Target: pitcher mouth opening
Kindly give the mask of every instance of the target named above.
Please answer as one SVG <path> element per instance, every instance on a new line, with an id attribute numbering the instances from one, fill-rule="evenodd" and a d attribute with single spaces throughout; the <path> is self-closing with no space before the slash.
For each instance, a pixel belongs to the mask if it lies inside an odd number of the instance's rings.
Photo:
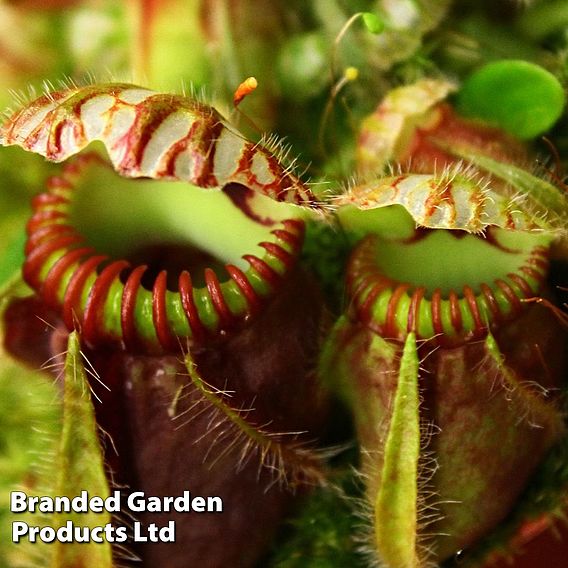
<path id="1" fill-rule="evenodd" d="M 270 198 L 256 194 L 237 184 L 230 184 L 221 191 L 204 190 L 185 183 L 121 178 L 104 159 L 89 151 L 65 165 L 61 175 L 50 178 L 45 191 L 33 200 L 33 215 L 28 225 L 24 279 L 49 306 L 59 310 L 69 330 L 80 328 L 87 346 L 116 341 L 128 349 L 160 352 L 176 350 L 188 343 L 201 343 L 226 334 L 244 323 L 275 293 L 281 280 L 293 269 L 303 244 L 304 221 L 290 217 L 290 208 L 281 208 Z"/>
<path id="2" fill-rule="evenodd" d="M 547 276 L 549 264 L 549 240 L 543 235 L 516 232 L 495 228 L 487 228 L 483 234 L 475 235 L 461 231 L 416 229 L 410 238 L 388 240 L 375 235 L 368 236 L 359 243 L 352 254 L 348 270 L 348 291 L 355 319 L 387 338 L 403 340 L 412 330 L 420 340 L 436 338 L 439 344 L 458 345 L 469 340 L 482 338 L 495 326 L 515 318 L 526 308 L 525 300 L 537 296 Z"/>

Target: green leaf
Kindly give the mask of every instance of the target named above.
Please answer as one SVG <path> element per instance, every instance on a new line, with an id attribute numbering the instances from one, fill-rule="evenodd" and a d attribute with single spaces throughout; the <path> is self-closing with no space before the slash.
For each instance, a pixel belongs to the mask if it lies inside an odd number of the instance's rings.
<path id="1" fill-rule="evenodd" d="M 457 109 L 464 116 L 480 119 L 505 130 L 521 139 L 531 139 L 543 133 L 553 126 L 561 116 L 566 100 L 564 89 L 555 76 L 539 66 L 522 60 L 501 60 L 486 65 L 474 73 L 466 80 L 457 96 Z"/>
<path id="2" fill-rule="evenodd" d="M 37 490 L 40 494 L 42 488 L 36 486 L 38 479 L 37 463 L 46 463 L 38 458 L 46 455 L 46 440 L 52 439 L 58 426 L 60 406 L 54 403 L 58 394 L 55 385 L 41 372 L 29 369 L 15 362 L 0 350 L 0 534 L 5 535 L 0 540 L 0 566 L 23 566 L 16 561 L 21 558 L 21 548 L 10 543 L 11 522 L 24 520 L 21 514 L 11 513 L 9 499 L 10 491 L 23 488 L 30 494 Z M 32 553 L 34 545 L 30 545 L 29 549 Z"/>
<path id="3" fill-rule="evenodd" d="M 79 337 L 75 331 L 69 335 L 67 353 L 65 357 L 64 372 L 63 425 L 55 461 L 58 466 L 58 474 L 53 494 L 72 497 L 80 494 L 82 490 L 87 490 L 90 496 L 99 496 L 105 499 L 110 495 L 109 486 L 105 475 L 103 455 L 98 436 L 98 432 L 93 405 L 90 397 L 88 380 L 83 362 Z M 51 568 L 69 568 L 81 566 L 96 566 L 100 568 L 112 568 L 112 556 L 110 544 L 106 541 L 102 543 L 63 543 L 56 541 L 50 545 L 51 559 Z M 63 526 L 70 519 L 75 525 L 91 527 L 104 526 L 112 520 L 109 512 L 98 513 L 88 512 L 86 513 L 71 513 L 54 520 L 53 526 Z"/>
<path id="4" fill-rule="evenodd" d="M 90 497 L 99 496 L 104 499 L 110 495 L 92 402 L 78 335 L 74 331 L 68 338 L 67 352 L 49 362 L 53 366 L 61 363 L 63 383 L 63 405 L 56 404 L 58 393 L 53 384 L 38 372 L 29 371 L 14 363 L 6 356 L 0 357 L 0 398 L 7 408 L 0 423 L 0 483 L 6 497 L 19 481 L 28 495 L 77 497 L 85 489 Z M 10 566 L 41 566 L 53 568 L 113 567 L 111 546 L 107 541 L 82 543 L 55 541 L 51 543 L 23 541 L 6 552 L 14 559 Z M 58 528 L 70 521 L 75 527 L 103 527 L 112 521 L 110 512 L 53 514 L 25 513 L 9 519 L 27 522 L 29 526 Z M 14 382 L 29 385 L 34 397 L 27 409 L 23 399 L 29 397 L 28 389 L 14 389 Z M 8 520 L 7 504 L 0 503 L 0 519 L 4 530 Z M 6 462 L 9 466 L 2 475 L 1 453 L 7 454 Z M 29 463 L 32 457 L 40 463 L 34 467 Z M 29 457 L 26 450 L 33 450 L 35 455 Z M 43 459 L 37 460 L 38 453 Z"/>
<path id="5" fill-rule="evenodd" d="M 420 452 L 420 431 L 418 377 L 419 362 L 414 333 L 410 333 L 407 338 L 401 359 L 398 383 L 385 449 L 384 462 L 379 490 L 375 502 L 375 536 L 379 555 L 387 566 L 411 567 L 419 565 L 416 549 L 416 537 L 418 521 L 418 464 Z"/>

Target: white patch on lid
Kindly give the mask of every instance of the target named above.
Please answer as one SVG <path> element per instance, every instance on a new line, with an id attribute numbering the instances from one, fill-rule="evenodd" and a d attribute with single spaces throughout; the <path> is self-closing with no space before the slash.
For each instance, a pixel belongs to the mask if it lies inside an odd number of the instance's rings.
<path id="1" fill-rule="evenodd" d="M 384 187 L 381 187 L 381 191 L 373 190 L 367 193 L 368 196 L 378 204 L 394 202 L 397 197 L 397 189 L 391 184 L 385 184 Z"/>
<path id="2" fill-rule="evenodd" d="M 179 154 L 176 159 L 175 163 L 174 172 L 175 177 L 180 180 L 192 182 L 193 171 L 194 167 L 194 163 L 191 152 L 187 149 Z"/>
<path id="3" fill-rule="evenodd" d="M 431 192 L 430 183 L 435 179 L 431 176 L 427 175 L 411 175 L 398 183 L 400 201 L 411 214 L 416 221 L 423 223 L 426 221 L 424 206 Z"/>
<path id="4" fill-rule="evenodd" d="M 253 158 L 251 164 L 251 172 L 256 178 L 260 185 L 268 185 L 274 182 L 275 178 L 269 168 L 268 159 L 263 153 L 258 151 L 254 153 Z"/>
<path id="5" fill-rule="evenodd" d="M 507 201 L 501 196 L 491 191 L 484 194 L 483 207 L 480 217 L 480 224 L 484 225 L 492 225 L 494 224 L 505 228 L 509 209 Z"/>
<path id="6" fill-rule="evenodd" d="M 113 113 L 110 121 L 107 125 L 107 132 L 103 133 L 103 137 L 107 145 L 107 148 L 115 165 L 121 162 L 127 149 L 123 141 L 119 146 L 120 140 L 128 131 L 133 125 L 136 119 L 136 110 L 132 107 L 123 107 Z"/>
<path id="7" fill-rule="evenodd" d="M 247 143 L 244 139 L 237 135 L 227 128 L 223 128 L 216 144 L 214 159 L 214 174 L 220 184 L 226 183 L 233 175 L 238 166 L 239 161 L 243 153 Z"/>
<path id="8" fill-rule="evenodd" d="M 171 146 L 188 135 L 194 122 L 191 116 L 185 111 L 176 111 L 165 118 L 154 132 L 145 147 L 141 163 L 141 171 L 144 175 L 148 175 L 159 170 L 161 158 L 167 153 Z"/>
<path id="9" fill-rule="evenodd" d="M 451 218 L 452 213 L 451 208 L 448 203 L 444 202 L 439 202 L 434 208 L 429 218 L 429 224 L 434 227 L 443 226 L 448 226 Z"/>
<path id="10" fill-rule="evenodd" d="M 81 121 L 83 122 L 85 134 L 88 140 L 100 139 L 103 135 L 106 126 L 108 122 L 108 118 L 103 116 L 114 105 L 116 101 L 115 97 L 108 95 L 100 95 L 86 101 L 81 107 Z"/>
<path id="11" fill-rule="evenodd" d="M 81 148 L 81 141 L 76 140 L 75 131 L 75 125 L 70 123 L 65 123 L 62 127 L 60 133 L 60 147 L 59 158 L 63 159 L 78 152 Z"/>
<path id="12" fill-rule="evenodd" d="M 484 225 L 482 219 L 474 218 L 475 210 L 475 203 L 470 200 L 474 192 L 478 193 L 479 189 L 474 187 L 467 182 L 460 181 L 452 186 L 452 195 L 454 202 L 454 208 L 456 216 L 453 226 L 460 228 L 467 228 L 475 231 L 478 226 Z"/>
<path id="13" fill-rule="evenodd" d="M 33 113 L 26 113 L 24 120 L 18 120 L 18 126 L 16 130 L 14 130 L 14 138 L 19 141 L 25 140 L 40 124 L 44 120 L 48 113 L 59 105 L 61 101 L 50 101 L 40 108 L 35 109 Z"/>
<path id="14" fill-rule="evenodd" d="M 135 88 L 130 89 L 126 89 L 120 92 L 119 96 L 120 100 L 128 104 L 136 105 L 157 94 L 156 92 L 147 89 Z"/>
<path id="15" fill-rule="evenodd" d="M 38 138 L 34 140 L 33 144 L 27 144 L 23 146 L 31 151 L 39 154 L 43 156 L 47 156 L 47 147 L 49 136 L 49 128 L 42 128 L 39 132 Z"/>

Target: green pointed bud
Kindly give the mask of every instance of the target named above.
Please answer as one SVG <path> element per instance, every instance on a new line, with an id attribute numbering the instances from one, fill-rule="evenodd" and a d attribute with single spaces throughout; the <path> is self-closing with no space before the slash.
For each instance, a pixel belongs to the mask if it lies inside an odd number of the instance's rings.
<path id="1" fill-rule="evenodd" d="M 370 12 L 364 12 L 361 17 L 366 28 L 373 34 L 377 35 L 383 32 L 385 28 L 385 22 L 375 14 Z"/>

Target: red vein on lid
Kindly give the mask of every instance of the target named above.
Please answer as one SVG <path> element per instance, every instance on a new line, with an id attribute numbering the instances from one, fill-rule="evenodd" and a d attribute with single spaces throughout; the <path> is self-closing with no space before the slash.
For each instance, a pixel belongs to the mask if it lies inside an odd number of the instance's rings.
<path id="1" fill-rule="evenodd" d="M 222 131 L 225 127 L 218 118 L 208 117 L 204 119 L 204 131 L 200 139 L 200 143 L 203 147 L 200 153 L 204 158 L 201 163 L 202 167 L 201 172 L 197 173 L 194 183 L 199 186 L 206 187 L 217 185 L 217 179 L 214 172 L 214 163 L 218 140 Z M 212 120 L 216 120 L 215 124 L 211 125 Z M 218 180 L 223 183 L 227 180 Z"/>
<path id="2" fill-rule="evenodd" d="M 22 139 L 22 138 L 19 134 L 22 124 L 24 124 L 31 118 L 35 116 L 38 110 L 50 103 L 48 96 L 45 94 L 39 97 L 34 101 L 32 106 L 26 106 L 16 111 L 10 119 L 8 123 L 2 125 L 2 131 L 7 141 L 14 143 Z M 60 92 L 58 92 L 59 98 L 63 98 L 65 96 Z"/>
<path id="3" fill-rule="evenodd" d="M 177 110 L 170 108 L 160 108 L 159 110 L 155 110 L 152 116 L 152 120 L 148 121 L 147 115 L 143 112 L 137 112 L 134 123 L 124 136 L 130 137 L 132 132 L 136 132 L 136 138 L 134 144 L 129 144 L 129 149 L 121 163 L 121 168 L 139 170 L 141 166 L 145 152 L 155 133 L 160 127 Z M 152 99 L 157 97 L 150 97 Z"/>
<path id="4" fill-rule="evenodd" d="M 175 177 L 175 172 L 176 162 L 180 154 L 189 151 L 190 141 L 196 134 L 201 123 L 199 119 L 195 119 L 192 123 L 186 135 L 173 143 L 169 147 L 163 155 L 160 161 L 157 172 L 157 176 L 161 177 L 165 176 L 170 177 Z"/>
<path id="5" fill-rule="evenodd" d="M 246 142 L 239 158 L 236 169 L 234 170 L 233 175 L 241 173 L 246 177 L 246 185 L 259 185 L 251 171 L 252 161 L 253 157 L 257 150 L 256 145 L 250 142 Z"/>
<path id="6" fill-rule="evenodd" d="M 80 142 L 84 136 L 81 122 L 76 119 L 64 119 L 54 124 L 50 130 L 47 143 L 46 156 L 48 159 L 56 161 L 61 158 L 63 152 L 62 141 L 63 133 L 65 129 L 70 129 L 72 133 L 72 137 L 75 145 L 82 145 Z"/>

